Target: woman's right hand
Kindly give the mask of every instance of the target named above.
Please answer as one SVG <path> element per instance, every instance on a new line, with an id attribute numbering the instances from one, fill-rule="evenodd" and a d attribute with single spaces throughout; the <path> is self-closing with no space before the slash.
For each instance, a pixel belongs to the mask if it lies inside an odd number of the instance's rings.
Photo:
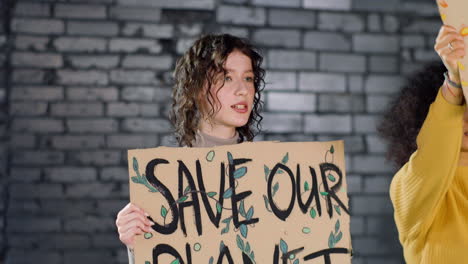
<path id="1" fill-rule="evenodd" d="M 135 241 L 135 235 L 141 234 L 151 231 L 151 225 L 155 224 L 147 218 L 148 214 L 143 210 L 132 203 L 128 203 L 117 215 L 116 224 L 118 231 L 120 240 L 129 248 L 133 249 Z"/>
<path id="2" fill-rule="evenodd" d="M 465 56 L 465 45 L 463 36 L 453 27 L 448 25 L 443 25 L 440 30 L 438 35 L 436 41 L 434 48 L 435 50 L 442 60 L 448 71 L 449 77 L 454 82 L 460 83 L 458 60 Z"/>

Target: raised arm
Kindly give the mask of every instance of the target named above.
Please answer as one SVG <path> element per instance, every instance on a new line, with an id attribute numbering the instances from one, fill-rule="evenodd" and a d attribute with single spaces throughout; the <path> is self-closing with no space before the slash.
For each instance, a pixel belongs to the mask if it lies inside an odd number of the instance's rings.
<path id="1" fill-rule="evenodd" d="M 465 56 L 465 45 L 463 37 L 456 31 L 456 29 L 450 26 L 443 25 L 440 30 L 434 46 L 435 50 L 442 60 L 447 70 L 447 80 L 442 87 L 442 92 L 445 99 L 452 104 L 461 105 L 464 99 L 463 95 L 464 91 L 460 88 L 461 84 L 459 69 L 459 60 Z M 468 95 L 468 92 L 464 93 Z"/>

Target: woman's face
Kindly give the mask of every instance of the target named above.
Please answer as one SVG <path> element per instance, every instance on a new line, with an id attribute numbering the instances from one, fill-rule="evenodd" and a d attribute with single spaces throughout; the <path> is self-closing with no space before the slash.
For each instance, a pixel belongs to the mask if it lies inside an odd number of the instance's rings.
<path id="1" fill-rule="evenodd" d="M 220 74 L 214 83 L 211 88 L 211 93 L 215 99 L 214 108 L 219 110 L 215 114 L 211 121 L 213 126 L 231 128 L 242 127 L 248 122 L 253 105 L 253 101 L 255 93 L 254 80 L 254 76 L 251 59 L 240 51 L 235 50 L 229 54 L 226 60 L 225 67 L 227 71 L 227 75 Z M 210 107 L 208 101 L 204 104 Z M 223 77 L 224 79 L 224 86 L 223 83 Z"/>

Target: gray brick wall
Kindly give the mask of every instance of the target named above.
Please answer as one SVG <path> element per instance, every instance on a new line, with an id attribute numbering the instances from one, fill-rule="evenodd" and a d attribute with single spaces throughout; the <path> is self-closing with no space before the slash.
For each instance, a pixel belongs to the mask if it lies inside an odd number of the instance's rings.
<path id="1" fill-rule="evenodd" d="M 9 22 L 13 3 L 10 1 L 2 1 L 0 4 L 0 18 L 1 22 L 0 33 L 0 260 L 4 259 L 8 242 L 6 231 L 6 222 L 8 207 L 8 193 L 9 153 L 8 144 L 9 140 L 8 135 L 8 121 L 9 117 L 8 104 L 8 93 L 10 65 L 11 34 L 10 33 Z"/>
<path id="2" fill-rule="evenodd" d="M 326 0 L 92 0 L 54 1 L 12 0 L 0 2 L 2 25 L 0 30 L 0 261 L 8 264 L 27 263 L 126 263 L 126 251 L 118 239 L 114 224 L 116 214 L 128 201 L 127 149 L 173 145 L 167 114 L 170 107 L 171 74 L 175 61 L 202 32 L 226 32 L 249 38 L 262 49 L 267 70 L 267 85 L 265 91 L 264 131 L 258 139 L 293 141 L 345 139 L 351 214 L 352 241 L 355 252 L 353 264 L 402 263 L 402 253 L 394 223 L 388 192 L 391 177 L 395 170 L 384 158 L 386 146 L 376 135 L 375 126 L 386 106 L 402 84 L 404 77 L 429 60 L 437 58 L 432 47 L 440 22 L 434 1 L 408 0 Z"/>

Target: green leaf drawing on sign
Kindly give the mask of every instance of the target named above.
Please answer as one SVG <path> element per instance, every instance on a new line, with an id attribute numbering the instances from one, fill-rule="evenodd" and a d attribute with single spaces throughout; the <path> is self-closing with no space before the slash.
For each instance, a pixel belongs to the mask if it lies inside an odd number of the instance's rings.
<path id="1" fill-rule="evenodd" d="M 337 215 L 341 215 L 341 210 L 339 205 L 335 205 L 334 207 L 336 212 L 339 214 Z"/>
<path id="2" fill-rule="evenodd" d="M 247 226 L 244 224 L 243 223 L 240 227 L 240 229 L 241 235 L 245 238 L 247 238 L 248 230 Z"/>
<path id="3" fill-rule="evenodd" d="M 303 227 L 302 232 L 302 233 L 307 234 L 309 234 L 311 231 L 312 230 L 308 227 Z"/>
<path id="4" fill-rule="evenodd" d="M 232 217 L 229 217 L 223 220 L 221 221 L 226 224 L 226 227 L 222 229 L 221 234 L 223 234 L 229 232 L 230 220 L 231 222 Z"/>
<path id="5" fill-rule="evenodd" d="M 333 232 L 331 232 L 329 236 L 328 243 L 329 248 L 334 248 L 335 242 L 335 238 Z"/>
<path id="6" fill-rule="evenodd" d="M 139 171 L 139 168 L 137 160 L 134 156 L 133 159 L 133 167 L 134 171 Z"/>
<path id="7" fill-rule="evenodd" d="M 214 260 L 214 258 L 212 257 L 210 257 L 209 262 L 209 264 L 213 264 Z"/>
<path id="8" fill-rule="evenodd" d="M 237 179 L 238 179 L 244 176 L 247 172 L 247 168 L 246 167 L 243 167 L 236 169 L 234 173 L 234 178 Z"/>
<path id="9" fill-rule="evenodd" d="M 134 156 L 133 158 L 133 168 L 137 176 L 132 176 L 131 178 L 132 182 L 136 183 L 137 184 L 141 184 L 147 187 L 149 191 L 154 193 L 157 192 L 158 192 L 158 190 L 148 182 L 146 177 L 145 174 L 141 175 L 140 174 L 138 170 L 138 163 L 136 158 Z"/>
<path id="10" fill-rule="evenodd" d="M 179 264 L 180 262 L 180 260 L 178 259 L 176 259 L 169 264 Z"/>
<path id="11" fill-rule="evenodd" d="M 240 203 L 239 208 L 239 212 L 241 215 L 242 216 L 246 217 L 246 214 L 244 205 L 244 201 L 243 199 Z"/>
<path id="12" fill-rule="evenodd" d="M 230 165 L 231 164 L 232 166 L 233 162 L 233 157 L 231 153 L 229 152 L 227 152 L 228 160 Z"/>
<path id="13" fill-rule="evenodd" d="M 132 182 L 139 184 L 142 184 L 147 187 L 149 192 L 158 192 L 158 189 L 154 188 L 153 185 L 150 184 L 146 178 L 144 174 L 143 175 L 133 176 L 132 178 Z"/>
<path id="14" fill-rule="evenodd" d="M 218 213 L 221 213 L 222 209 L 222 207 L 220 203 L 218 201 L 216 204 L 216 208 Z"/>
<path id="15" fill-rule="evenodd" d="M 249 242 L 246 243 L 245 251 L 247 254 L 250 253 L 251 248 Z"/>
<path id="16" fill-rule="evenodd" d="M 188 198 L 188 196 L 184 196 L 180 197 L 177 201 L 177 203 L 180 203 L 186 201 Z"/>
<path id="17" fill-rule="evenodd" d="M 229 226 L 226 227 L 221 230 L 221 234 L 224 234 L 229 232 Z"/>
<path id="18" fill-rule="evenodd" d="M 288 162 L 289 158 L 289 153 L 286 153 L 281 162 L 281 163 L 286 164 Z"/>
<path id="19" fill-rule="evenodd" d="M 265 164 L 264 166 L 265 180 L 268 181 L 268 176 L 270 172 L 270 170 Z"/>
<path id="20" fill-rule="evenodd" d="M 167 214 L 167 209 L 163 206 L 165 205 L 162 205 L 161 210 L 161 215 L 164 219 L 165 218 Z"/>
<path id="21" fill-rule="evenodd" d="M 335 182 L 336 180 L 336 179 L 332 174 L 328 174 L 327 178 L 328 176 L 328 178 L 331 182 Z"/>
<path id="22" fill-rule="evenodd" d="M 215 192 L 209 192 L 208 191 L 207 196 L 212 198 L 213 197 L 218 193 Z"/>
<path id="23" fill-rule="evenodd" d="M 132 176 L 131 179 L 134 183 L 138 184 L 142 183 L 139 177 L 135 176 Z"/>
<path id="24" fill-rule="evenodd" d="M 314 209 L 316 208 L 311 208 L 310 213 L 310 215 L 314 220 L 317 214 L 316 210 Z"/>
<path id="25" fill-rule="evenodd" d="M 266 211 L 272 212 L 272 209 L 271 211 L 269 201 L 266 195 L 263 195 L 264 200 L 266 209 L 268 210 Z"/>
<path id="26" fill-rule="evenodd" d="M 254 208 L 252 207 L 251 206 L 247 213 L 246 218 L 248 220 L 250 220 L 252 217 L 254 213 Z"/>
<path id="27" fill-rule="evenodd" d="M 141 177 L 142 184 L 144 184 L 149 190 L 149 191 L 154 193 L 159 192 L 159 191 L 148 182 L 146 177 L 144 173 Z"/>
<path id="28" fill-rule="evenodd" d="M 223 241 L 221 241 L 220 244 L 220 252 L 224 249 L 225 245 Z"/>
<path id="29" fill-rule="evenodd" d="M 340 222 L 338 218 L 335 224 L 334 233 L 333 230 L 330 234 L 328 242 L 329 247 L 332 248 L 342 239 L 342 232 L 338 229 L 340 229 Z"/>
<path id="30" fill-rule="evenodd" d="M 330 149 L 330 153 L 333 154 L 334 154 L 334 150 L 335 152 L 333 144 Z"/>
<path id="31" fill-rule="evenodd" d="M 282 239 L 280 239 L 280 248 L 282 253 L 285 254 L 288 252 L 288 246 L 286 242 Z"/>
<path id="32" fill-rule="evenodd" d="M 335 244 L 336 244 L 341 240 L 342 236 L 342 233 L 341 230 L 335 238 Z"/>
<path id="33" fill-rule="evenodd" d="M 240 236 L 238 234 L 236 237 L 237 244 L 239 248 L 243 251 L 244 251 L 244 243 Z"/>
<path id="34" fill-rule="evenodd" d="M 304 190 L 307 191 L 309 190 L 309 185 L 307 181 L 305 182 L 304 183 Z"/>
<path id="35" fill-rule="evenodd" d="M 338 219 L 335 225 L 335 233 L 337 233 L 339 231 L 340 227 L 340 223 L 339 219 Z"/>
<path id="36" fill-rule="evenodd" d="M 321 195 L 326 196 L 330 193 L 327 192 L 320 192 Z"/>
<path id="37" fill-rule="evenodd" d="M 183 195 L 185 195 L 190 192 L 191 189 L 190 186 L 187 186 L 183 193 L 185 194 Z"/>
<path id="38" fill-rule="evenodd" d="M 272 197 L 273 196 L 274 196 L 278 190 L 279 188 L 279 183 L 277 182 L 273 187 Z"/>
<path id="39" fill-rule="evenodd" d="M 232 188 L 228 188 L 230 189 L 227 189 L 223 195 L 224 198 L 227 199 L 231 197 L 232 195 Z"/>

